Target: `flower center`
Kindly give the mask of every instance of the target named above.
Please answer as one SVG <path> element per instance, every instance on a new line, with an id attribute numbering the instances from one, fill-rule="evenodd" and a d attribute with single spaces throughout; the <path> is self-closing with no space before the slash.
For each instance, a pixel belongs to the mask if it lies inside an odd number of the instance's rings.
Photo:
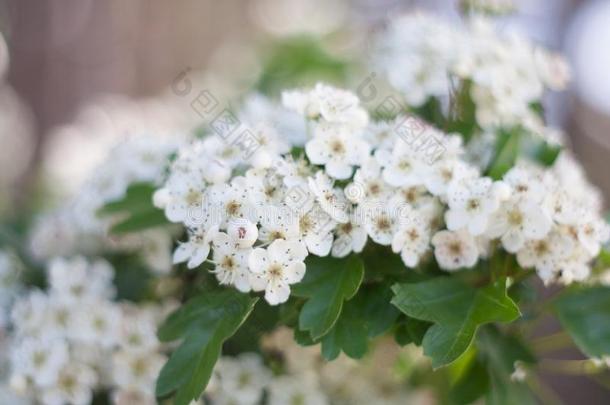
<path id="1" fill-rule="evenodd" d="M 455 256 L 458 256 L 462 254 L 462 246 L 460 242 L 456 241 L 455 242 L 451 242 L 448 246 L 448 248 L 451 254 Z"/>
<path id="2" fill-rule="evenodd" d="M 202 196 L 200 192 L 195 190 L 190 190 L 187 194 L 185 198 L 186 201 L 188 205 L 197 205 L 201 202 L 201 198 Z"/>
<path id="3" fill-rule="evenodd" d="M 342 154 L 345 152 L 345 148 L 343 143 L 342 142 L 338 140 L 334 140 L 331 144 L 331 151 L 338 154 Z"/>
<path id="4" fill-rule="evenodd" d="M 518 210 L 513 210 L 509 212 L 508 216 L 508 220 L 511 225 L 516 225 L 514 226 L 521 225 L 523 222 L 523 217 L 522 213 Z"/>
<path id="5" fill-rule="evenodd" d="M 226 211 L 229 215 L 234 216 L 238 215 L 241 207 L 240 203 L 236 201 L 231 201 L 227 203 L 226 207 Z"/>
<path id="6" fill-rule="evenodd" d="M 376 222 L 377 228 L 381 231 L 386 231 L 390 229 L 391 228 L 391 224 L 390 219 L 385 216 L 381 216 L 383 217 L 379 217 Z"/>
<path id="7" fill-rule="evenodd" d="M 282 275 L 282 268 L 281 266 L 277 264 L 274 264 L 269 267 L 268 273 L 271 278 L 276 279 L 280 278 Z"/>
<path id="8" fill-rule="evenodd" d="M 480 201 L 477 199 L 470 199 L 467 204 L 468 211 L 469 210 L 475 210 L 479 208 L 480 206 Z"/>

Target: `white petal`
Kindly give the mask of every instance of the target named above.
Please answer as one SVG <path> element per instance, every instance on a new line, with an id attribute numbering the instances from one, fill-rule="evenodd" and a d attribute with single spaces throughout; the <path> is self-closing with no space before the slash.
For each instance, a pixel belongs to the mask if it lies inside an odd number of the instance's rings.
<path id="1" fill-rule="evenodd" d="M 194 248 L 194 246 L 190 243 L 181 243 L 176 249 L 174 252 L 173 257 L 173 264 L 175 264 L 183 262 L 190 258 L 193 252 Z"/>
<path id="2" fill-rule="evenodd" d="M 269 264 L 269 258 L 268 254 L 266 250 L 261 248 L 255 248 L 250 254 L 248 260 L 248 266 L 251 271 L 255 273 L 261 273 L 265 271 Z"/>
<path id="3" fill-rule="evenodd" d="M 352 166 L 342 161 L 336 159 L 332 159 L 327 162 L 325 167 L 327 174 L 334 178 L 344 180 L 342 179 L 347 179 L 351 176 L 353 171 Z"/>
<path id="4" fill-rule="evenodd" d="M 165 214 L 169 221 L 174 222 L 181 222 L 186 216 L 187 212 L 186 208 L 183 204 L 173 201 L 169 202 L 165 208 Z"/>
<path id="5" fill-rule="evenodd" d="M 287 301 L 289 297 L 290 293 L 290 288 L 287 284 L 281 283 L 269 283 L 265 290 L 265 298 L 270 305 L 276 305 Z"/>
<path id="6" fill-rule="evenodd" d="M 318 138 L 314 138 L 306 144 L 305 149 L 307 156 L 312 163 L 318 165 L 326 163 L 328 159 L 328 155 L 325 147 L 325 143 L 323 139 Z"/>
<path id="7" fill-rule="evenodd" d="M 305 274 L 306 267 L 303 262 L 293 262 L 284 268 L 284 272 L 283 273 L 284 277 L 284 281 L 288 283 L 288 284 L 292 284 L 297 283 L 301 281 Z"/>
<path id="8" fill-rule="evenodd" d="M 333 242 L 333 238 L 332 234 L 328 233 L 322 237 L 316 234 L 310 234 L 305 237 L 305 242 L 310 253 L 314 254 L 318 256 L 327 256 L 331 249 Z"/>
<path id="9" fill-rule="evenodd" d="M 263 291 L 267 287 L 268 281 L 264 274 L 258 274 L 250 273 L 248 276 L 250 285 L 253 291 Z"/>
<path id="10" fill-rule="evenodd" d="M 503 235 L 501 240 L 504 247 L 507 251 L 511 253 L 515 253 L 522 248 L 525 240 L 522 233 L 517 230 L 511 229 Z"/>
<path id="11" fill-rule="evenodd" d="M 458 230 L 462 228 L 467 225 L 467 216 L 463 212 L 454 210 L 448 210 L 445 214 L 445 219 L 448 229 L 453 231 Z"/>
<path id="12" fill-rule="evenodd" d="M 200 246 L 194 250 L 193 254 L 187 264 L 187 267 L 190 269 L 197 267 L 206 260 L 209 254 L 210 250 L 210 246 L 207 244 Z"/>

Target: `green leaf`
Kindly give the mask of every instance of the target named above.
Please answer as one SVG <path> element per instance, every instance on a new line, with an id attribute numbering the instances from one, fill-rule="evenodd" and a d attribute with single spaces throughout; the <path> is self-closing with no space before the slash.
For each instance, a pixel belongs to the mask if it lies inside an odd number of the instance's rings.
<path id="1" fill-rule="evenodd" d="M 223 343 L 234 334 L 251 312 L 258 299 L 233 290 L 223 290 L 216 292 L 206 292 L 196 297 L 169 316 L 165 323 L 161 327 L 158 334 L 161 341 L 183 340 L 179 347 L 173 352 L 170 358 L 161 371 L 157 381 L 156 392 L 157 397 L 165 397 L 176 391 L 174 403 L 178 405 L 187 405 L 193 400 L 197 400 L 205 388 L 210 378 L 214 366 L 219 357 Z"/>
<path id="2" fill-rule="evenodd" d="M 347 302 L 338 320 L 334 326 L 321 340 L 322 346 L 322 355 L 327 360 L 334 360 L 342 351 L 351 358 L 358 359 L 363 357 L 367 350 L 368 346 L 368 336 L 367 323 L 361 316 L 361 306 L 354 299 Z"/>
<path id="3" fill-rule="evenodd" d="M 317 340 L 326 334 L 333 327 L 341 312 L 344 302 L 355 295 L 363 279 L 364 269 L 362 262 L 357 256 L 352 256 L 342 259 L 337 259 L 328 257 L 322 258 L 313 256 L 309 256 L 306 262 L 307 271 L 303 280 L 294 286 L 293 295 L 309 298 L 301 310 L 299 317 L 299 329 L 309 332 L 314 340 Z"/>
<path id="4" fill-rule="evenodd" d="M 139 231 L 153 227 L 164 225 L 168 223 L 163 211 L 153 206 L 152 201 L 152 196 L 155 191 L 155 186 L 149 183 L 134 183 L 128 187 L 124 197 L 116 201 L 109 202 L 98 211 L 98 215 L 122 215 L 127 217 L 112 225 L 109 233 L 120 234 Z"/>
<path id="5" fill-rule="evenodd" d="M 319 81 L 338 83 L 345 82 L 349 69 L 349 64 L 340 58 L 336 57 L 334 53 L 330 53 L 323 47 L 321 42 L 315 38 L 308 36 L 294 36 L 281 41 L 276 41 L 272 48 L 268 49 L 263 62 L 263 71 L 256 86 L 258 90 L 268 95 L 278 94 L 285 88 L 313 85 Z"/>
<path id="6" fill-rule="evenodd" d="M 560 154 L 563 148 L 559 145 L 555 145 L 541 140 L 535 149 L 534 153 L 534 157 L 537 162 L 547 167 L 549 167 L 553 165 Z"/>
<path id="7" fill-rule="evenodd" d="M 449 394 L 452 404 L 468 404 L 472 403 L 483 396 L 489 390 L 489 377 L 487 368 L 478 357 L 476 349 L 472 345 L 471 348 L 461 357 L 456 362 L 452 363 L 449 370 L 451 375 L 452 382 Z"/>
<path id="8" fill-rule="evenodd" d="M 98 211 L 98 214 L 102 215 L 145 210 L 152 206 L 152 196 L 156 189 L 152 183 L 132 183 L 127 189 L 125 194 L 121 199 L 107 203 Z"/>
<path id="9" fill-rule="evenodd" d="M 499 130 L 495 147 L 494 157 L 485 174 L 495 180 L 500 180 L 506 172 L 508 172 L 514 165 L 519 154 L 520 148 L 521 128 L 517 127 L 509 131 L 505 130 Z"/>
<path id="10" fill-rule="evenodd" d="M 573 288 L 560 295 L 554 304 L 554 310 L 561 324 L 570 335 L 576 344 L 587 356 L 596 358 L 610 355 L 610 287 L 601 286 L 584 288 Z"/>
<path id="11" fill-rule="evenodd" d="M 489 326 L 481 329 L 477 340 L 477 344 L 482 360 L 486 367 L 489 376 L 490 386 L 486 396 L 486 402 L 491 405 L 521 404 L 526 405 L 537 403 L 527 385 L 521 382 L 513 381 L 511 378 L 516 362 L 521 362 L 525 364 L 534 364 L 536 359 L 519 338 L 513 335 L 503 335 L 497 328 Z"/>
<path id="12" fill-rule="evenodd" d="M 164 225 L 168 223 L 164 213 L 162 210 L 155 209 L 139 212 L 135 212 L 128 218 L 112 226 L 110 232 L 114 234 L 120 234 L 139 231 L 153 227 Z"/>
<path id="13" fill-rule="evenodd" d="M 398 344 L 402 346 L 412 343 L 417 346 L 421 346 L 425 334 L 431 325 L 431 323 L 408 317 L 404 317 L 407 319 L 402 320 L 397 326 L 395 332 L 395 339 Z"/>
<path id="14" fill-rule="evenodd" d="M 390 286 L 381 284 L 361 288 L 354 298 L 346 302 L 338 320 L 330 331 L 321 339 L 322 347 L 322 355 L 328 360 L 334 360 L 342 351 L 349 357 L 359 359 L 367 353 L 369 339 L 376 337 L 388 330 L 395 322 L 400 313 L 391 303 L 392 293 Z"/>
<path id="15" fill-rule="evenodd" d="M 455 132 L 461 134 L 465 142 L 468 142 L 476 132 L 480 129 L 477 123 L 476 114 L 476 106 L 472 99 L 471 94 L 472 83 L 466 79 L 460 84 L 459 88 L 451 92 L 449 110 L 449 116 L 445 130 L 446 133 Z"/>
<path id="16" fill-rule="evenodd" d="M 476 288 L 458 279 L 449 277 L 440 277 L 427 281 L 410 284 L 397 284 L 392 287 L 395 295 L 392 301 L 401 311 L 410 317 L 434 323 L 427 331 L 423 340 L 424 353 L 432 358 L 432 366 L 436 368 L 449 364 L 461 356 L 468 348 L 472 342 L 479 325 L 492 322 L 509 322 L 519 317 L 520 313 L 515 303 L 507 296 L 505 280 L 500 281 L 481 288 Z"/>

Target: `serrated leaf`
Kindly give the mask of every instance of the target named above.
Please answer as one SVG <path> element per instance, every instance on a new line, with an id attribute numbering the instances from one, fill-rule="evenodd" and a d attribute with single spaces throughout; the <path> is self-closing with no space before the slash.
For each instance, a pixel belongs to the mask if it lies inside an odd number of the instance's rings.
<path id="1" fill-rule="evenodd" d="M 587 356 L 597 358 L 610 355 L 610 287 L 601 286 L 582 288 L 572 288 L 558 297 L 554 304 L 554 310 L 562 326 L 570 335 L 576 344 Z"/>
<path id="2" fill-rule="evenodd" d="M 193 400 L 197 400 L 205 388 L 211 376 L 213 368 L 220 355 L 223 342 L 232 336 L 252 311 L 258 299 L 233 290 L 223 290 L 218 292 L 206 292 L 192 300 L 169 316 L 167 320 L 161 327 L 158 334 L 161 341 L 168 341 L 179 339 L 184 339 L 161 370 L 157 380 L 156 393 L 157 397 L 165 397 L 175 392 L 174 405 L 187 405 Z"/>
<path id="3" fill-rule="evenodd" d="M 427 331 L 423 340 L 424 353 L 432 358 L 432 366 L 436 368 L 449 364 L 461 356 L 468 348 L 472 342 L 478 327 L 483 324 L 493 322 L 511 322 L 521 314 L 515 303 L 507 296 L 505 279 L 481 288 L 476 288 L 456 278 L 448 277 L 438 277 L 432 280 L 410 284 L 394 284 L 393 289 L 395 296 L 392 301 L 401 311 L 410 317 L 434 323 Z"/>
<path id="4" fill-rule="evenodd" d="M 356 256 L 340 259 L 327 257 L 323 258 L 313 256 L 309 256 L 306 261 L 307 271 L 303 280 L 294 286 L 293 295 L 309 298 L 301 310 L 299 317 L 299 329 L 309 332 L 313 340 L 318 340 L 332 328 L 340 315 L 344 302 L 355 295 L 362 281 L 364 273 L 364 268 L 361 260 Z"/>
<path id="5" fill-rule="evenodd" d="M 507 172 L 515 165 L 520 149 L 521 128 L 515 128 L 509 131 L 505 130 L 500 130 L 498 134 L 495 147 L 494 156 L 485 174 L 495 180 L 500 180 L 506 172 Z"/>

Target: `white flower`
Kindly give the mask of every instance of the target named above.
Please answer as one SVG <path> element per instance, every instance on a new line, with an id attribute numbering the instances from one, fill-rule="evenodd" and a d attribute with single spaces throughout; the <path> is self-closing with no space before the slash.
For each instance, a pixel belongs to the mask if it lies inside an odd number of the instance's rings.
<path id="1" fill-rule="evenodd" d="M 332 232 L 336 225 L 336 223 L 317 203 L 312 209 L 302 214 L 299 219 L 300 240 L 304 243 L 308 251 L 313 254 L 320 256 L 326 256 L 330 251 L 333 241 L 333 237 Z"/>
<path id="2" fill-rule="evenodd" d="M 554 279 L 560 263 L 565 259 L 572 250 L 574 245 L 569 236 L 566 235 L 557 230 L 552 230 L 545 238 L 526 242 L 522 249 L 517 252 L 517 260 L 520 266 L 524 268 L 535 268 L 542 279 L 547 283 Z"/>
<path id="3" fill-rule="evenodd" d="M 402 259 L 406 266 L 412 268 L 418 265 L 423 254 L 427 252 L 430 246 L 431 232 L 428 223 L 418 216 L 417 211 L 412 211 L 400 219 L 398 230 L 393 237 L 392 242 L 392 249 L 394 253 L 400 253 Z"/>
<path id="4" fill-rule="evenodd" d="M 540 173 L 537 173 L 534 168 L 517 165 L 508 171 L 503 178 L 504 183 L 505 183 L 511 187 L 511 196 L 522 199 L 530 200 L 535 203 L 539 203 L 543 200 L 547 193 L 547 189 L 544 184 Z"/>
<path id="5" fill-rule="evenodd" d="M 75 405 L 86 405 L 91 403 L 93 395 L 93 390 L 97 381 L 96 373 L 88 366 L 76 363 L 71 363 L 62 368 L 57 377 L 57 382 L 51 387 L 45 389 L 42 394 L 42 401 L 44 405 L 63 405 L 68 403 Z"/>
<path id="6" fill-rule="evenodd" d="M 40 333 L 42 327 L 47 321 L 47 316 L 48 312 L 46 311 L 49 306 L 49 297 L 44 293 L 35 289 L 30 291 L 27 295 L 18 299 L 12 309 L 10 318 L 16 329 L 17 336 L 26 335 L 36 335 Z"/>
<path id="7" fill-rule="evenodd" d="M 108 301 L 91 301 L 93 302 L 81 303 L 77 314 L 72 333 L 77 340 L 80 341 L 97 345 L 103 348 L 109 348 L 113 346 L 118 342 L 120 326 L 122 321 L 120 309 L 112 303 Z"/>
<path id="8" fill-rule="evenodd" d="M 588 212 L 580 221 L 579 220 L 577 233 L 579 241 L 586 250 L 591 256 L 597 256 L 599 253 L 601 248 L 601 244 L 606 243 L 610 237 L 610 227 L 604 220 Z"/>
<path id="9" fill-rule="evenodd" d="M 370 147 L 365 141 L 355 136 L 348 127 L 343 126 L 319 124 L 314 137 L 306 143 L 305 148 L 307 156 L 312 163 L 318 165 L 324 165 L 325 169 L 329 176 L 338 179 L 346 179 L 352 176 L 354 166 L 360 165 L 364 158 L 368 155 Z"/>
<path id="10" fill-rule="evenodd" d="M 245 176 L 250 198 L 250 202 L 254 205 L 260 206 L 263 210 L 266 205 L 272 204 L 277 205 L 283 203 L 285 198 L 286 194 L 288 188 L 284 185 L 282 176 L 278 172 L 278 170 L 273 168 L 269 169 L 251 169 L 247 171 Z"/>
<path id="11" fill-rule="evenodd" d="M 377 66 L 385 72 L 390 83 L 404 95 L 409 105 L 419 106 L 425 103 L 430 96 L 443 96 L 448 94 L 451 85 L 448 72 L 458 49 L 457 42 L 459 35 L 443 20 L 421 13 L 414 13 L 393 20 L 378 46 Z"/>
<path id="12" fill-rule="evenodd" d="M 423 184 L 423 178 L 422 176 L 425 164 L 420 159 L 415 150 L 400 139 L 395 145 L 392 151 L 382 150 L 376 150 L 375 157 L 380 165 L 384 168 L 382 174 L 383 180 L 392 186 L 399 187 L 415 186 Z"/>
<path id="13" fill-rule="evenodd" d="M 506 185 L 501 182 L 494 182 L 489 178 L 473 178 L 457 183 L 452 183 L 448 190 L 447 195 L 449 209 L 445 214 L 445 219 L 449 230 L 458 230 L 462 228 L 467 228 L 470 233 L 475 236 L 483 234 L 488 226 L 490 216 L 499 208 L 501 200 L 507 197 Z"/>
<path id="14" fill-rule="evenodd" d="M 349 200 L 354 203 L 359 203 L 366 199 L 367 201 L 386 200 L 391 195 L 391 188 L 381 179 L 381 167 L 374 157 L 369 157 L 356 172 L 352 182 L 345 188 L 344 193 Z"/>
<path id="15" fill-rule="evenodd" d="M 363 223 L 369 237 L 375 242 L 381 245 L 387 246 L 391 244 L 396 227 L 396 219 L 392 214 L 392 212 L 382 205 L 377 203 L 367 204 L 365 203 L 358 206 L 356 214 Z"/>
<path id="16" fill-rule="evenodd" d="M 290 294 L 290 285 L 299 282 L 305 274 L 305 265 L 303 262 L 304 257 L 296 252 L 300 252 L 299 242 L 290 242 L 279 239 L 272 242 L 268 249 L 257 248 L 251 253 L 248 261 L 249 267 L 253 274 L 251 278 L 251 283 L 253 290 L 258 291 L 265 290 L 265 299 L 272 305 L 276 305 L 287 301 Z"/>
<path id="17" fill-rule="evenodd" d="M 210 244 L 218 232 L 218 228 L 214 226 L 207 230 L 200 227 L 189 231 L 190 236 L 188 242 L 180 243 L 173 255 L 173 264 L 187 262 L 187 267 L 191 269 L 200 266 L 207 258 L 210 251 Z"/>
<path id="18" fill-rule="evenodd" d="M 223 403 L 227 404 L 234 403 L 242 405 L 254 405 L 259 403 L 265 388 L 269 383 L 272 377 L 270 371 L 264 366 L 259 355 L 252 353 L 242 353 L 237 358 L 226 357 L 222 357 L 216 366 L 214 372 L 219 382 L 218 388 L 213 395 L 215 402 Z"/>
<path id="19" fill-rule="evenodd" d="M 213 242 L 214 249 L 213 260 L 215 264 L 214 273 L 220 284 L 234 285 L 236 289 L 242 292 L 247 292 L 251 289 L 249 280 L 250 274 L 248 267 L 248 258 L 253 249 L 246 248 L 240 248 L 238 242 L 225 233 L 220 232 L 214 237 Z"/>
<path id="20" fill-rule="evenodd" d="M 324 405 L 328 404 L 328 400 L 319 387 L 316 381 L 309 375 L 301 376 L 283 376 L 275 378 L 269 386 L 269 405 L 284 405 L 288 404 L 311 405 Z"/>
<path id="21" fill-rule="evenodd" d="M 428 170 L 424 170 L 424 185 L 431 194 L 444 198 L 450 185 L 454 182 L 459 182 L 469 178 L 478 177 L 478 173 L 475 168 L 460 160 L 454 159 L 442 159 L 429 166 Z"/>
<path id="22" fill-rule="evenodd" d="M 259 219 L 261 226 L 259 233 L 259 239 L 264 242 L 271 242 L 278 239 L 290 240 L 294 240 L 298 239 L 300 235 L 299 228 L 299 215 L 287 206 L 269 206 L 264 210 L 264 214 Z"/>
<path id="23" fill-rule="evenodd" d="M 321 208 L 334 220 L 340 223 L 344 223 L 348 221 L 349 217 L 347 211 L 349 204 L 344 195 L 342 190 L 333 186 L 333 181 L 321 171 L 318 171 L 314 178 L 308 178 L 309 188 L 314 195 Z"/>
<path id="24" fill-rule="evenodd" d="M 154 388 L 157 377 L 166 360 L 165 356 L 158 353 L 121 350 L 113 353 L 112 360 L 113 372 L 112 374 L 114 382 L 120 388 L 137 390 L 145 392 L 154 392 Z"/>
<path id="25" fill-rule="evenodd" d="M 353 93 L 324 84 L 318 83 L 314 88 L 307 92 L 296 90 L 282 92 L 282 102 L 285 107 L 296 112 L 309 119 L 321 119 L 330 123 L 345 124 L 355 129 L 363 128 L 368 123 L 368 116 L 365 110 L 361 108 L 358 97 Z"/>
<path id="26" fill-rule="evenodd" d="M 443 270 L 454 271 L 463 268 L 469 268 L 475 265 L 478 259 L 479 253 L 476 241 L 471 234 L 463 230 L 454 232 L 445 230 L 436 233 L 431 240 L 434 247 L 434 254 L 439 265 Z"/>
<path id="27" fill-rule="evenodd" d="M 282 178 L 284 185 L 290 188 L 297 186 L 307 185 L 307 178 L 313 176 L 315 168 L 302 156 L 296 159 L 289 155 L 281 159 L 276 160 L 274 167 L 277 172 Z"/>
<path id="28" fill-rule="evenodd" d="M 335 239 L 332 245 L 332 257 L 344 257 L 352 252 L 359 253 L 363 250 L 367 240 L 367 231 L 353 216 L 350 221 L 335 227 Z"/>
<path id="29" fill-rule="evenodd" d="M 204 202 L 206 185 L 203 180 L 194 176 L 189 172 L 174 171 L 166 183 L 164 187 L 156 191 L 154 195 L 154 201 L 156 205 L 162 207 L 168 220 L 175 222 L 183 222 L 189 225 L 193 225 L 190 218 L 195 211 L 202 209 Z"/>
<path id="30" fill-rule="evenodd" d="M 83 257 L 77 257 L 70 259 L 66 259 L 58 258 L 51 261 L 48 271 L 50 291 L 66 299 L 75 301 L 88 298 L 110 298 L 114 296 L 115 292 L 112 282 L 114 272 L 110 264 L 103 260 L 97 260 L 90 263 Z"/>
<path id="31" fill-rule="evenodd" d="M 515 253 L 523 247 L 524 243 L 528 240 L 538 240 L 544 238 L 550 230 L 552 225 L 552 221 L 550 217 L 539 205 L 529 200 L 517 200 L 511 199 L 511 201 L 504 202 L 499 209 L 492 217 L 486 233 L 489 237 L 494 238 L 501 237 L 502 245 L 508 252 Z"/>
<path id="32" fill-rule="evenodd" d="M 123 305 L 122 308 L 121 325 L 119 329 L 119 347 L 129 352 L 153 352 L 157 350 L 159 346 L 159 341 L 157 338 L 157 323 L 143 308 Z"/>
<path id="33" fill-rule="evenodd" d="M 60 339 L 48 339 L 24 338 L 11 353 L 11 362 L 14 374 L 27 376 L 33 380 L 36 385 L 43 386 L 49 386 L 57 383 L 58 373 L 68 361 L 68 349 L 64 341 Z"/>
<path id="34" fill-rule="evenodd" d="M 249 191 L 250 185 L 245 177 L 235 177 L 230 184 L 222 184 L 211 187 L 208 191 L 209 202 L 212 210 L 212 223 L 219 224 L 221 229 L 225 228 L 231 220 L 240 219 L 246 219 L 255 223 L 257 216 L 257 210 L 254 204 L 252 204 L 249 195 Z"/>
<path id="35" fill-rule="evenodd" d="M 258 238 L 258 229 L 255 224 L 251 222 L 246 219 L 236 219 L 229 222 L 227 229 L 227 233 L 233 241 L 237 244 L 239 248 L 244 249 L 251 247 L 255 243 Z"/>
<path id="36" fill-rule="evenodd" d="M 253 148 L 253 154 L 248 158 L 254 168 L 267 168 L 271 166 L 275 160 L 282 154 L 289 152 L 290 146 L 278 133 L 276 129 L 263 122 L 258 122 L 252 129 L 256 144 Z"/>

